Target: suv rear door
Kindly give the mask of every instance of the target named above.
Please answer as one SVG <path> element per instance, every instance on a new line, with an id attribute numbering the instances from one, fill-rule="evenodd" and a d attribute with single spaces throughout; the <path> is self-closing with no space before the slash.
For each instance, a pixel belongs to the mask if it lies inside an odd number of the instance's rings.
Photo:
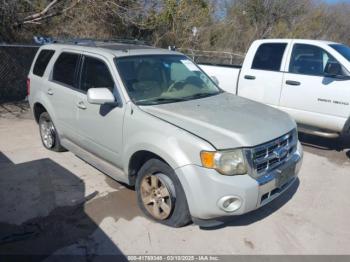
<path id="1" fill-rule="evenodd" d="M 283 78 L 282 68 L 286 60 L 287 47 L 289 42 L 288 40 L 276 42 L 274 41 L 269 42 L 263 41 L 257 41 L 252 44 L 243 64 L 240 74 L 238 86 L 238 95 L 244 97 L 267 104 L 275 106 L 279 106 L 279 101 Z"/>
<path id="2" fill-rule="evenodd" d="M 78 122 L 79 136 L 79 145 L 86 150 L 111 163 L 118 167 L 122 166 L 121 163 L 123 122 L 125 108 L 120 98 L 115 79 L 113 76 L 113 67 L 111 67 L 107 59 L 100 55 L 89 53 L 84 53 L 80 70 L 79 85 L 80 91 L 76 98 Z M 108 104 L 100 105 L 87 103 L 87 92 L 89 88 L 109 88 L 116 98 L 116 104 Z"/>
<path id="3" fill-rule="evenodd" d="M 54 63 L 52 71 L 45 91 L 50 102 L 55 112 L 55 116 L 54 123 L 60 135 L 61 140 L 67 139 L 73 142 L 77 140 L 77 131 L 76 126 L 77 116 L 77 112 L 75 104 L 75 99 L 77 92 L 77 69 L 78 71 L 81 55 L 78 53 L 73 51 L 63 50 L 58 56 Z"/>

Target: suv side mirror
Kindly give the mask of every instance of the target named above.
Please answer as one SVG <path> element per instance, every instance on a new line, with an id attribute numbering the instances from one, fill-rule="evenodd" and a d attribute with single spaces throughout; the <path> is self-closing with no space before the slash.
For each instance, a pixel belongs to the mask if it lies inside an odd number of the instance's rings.
<path id="1" fill-rule="evenodd" d="M 342 67 L 339 63 L 335 62 L 328 62 L 326 65 L 324 72 L 325 72 L 326 76 L 331 77 L 339 77 L 343 76 L 343 72 Z"/>
<path id="2" fill-rule="evenodd" d="M 115 98 L 111 91 L 107 88 L 89 88 L 87 94 L 87 101 L 91 104 L 98 104 L 100 105 L 109 103 L 113 103 L 115 102 Z"/>

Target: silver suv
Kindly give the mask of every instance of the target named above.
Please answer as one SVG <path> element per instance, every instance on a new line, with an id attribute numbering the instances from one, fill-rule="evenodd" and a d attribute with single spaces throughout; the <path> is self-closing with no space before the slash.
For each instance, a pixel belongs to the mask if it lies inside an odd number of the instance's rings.
<path id="1" fill-rule="evenodd" d="M 135 187 L 139 206 L 147 216 L 166 225 L 178 227 L 188 224 L 191 220 L 200 223 L 219 221 L 221 217 L 244 214 L 260 207 L 277 197 L 296 181 L 302 160 L 302 148 L 298 140 L 295 122 L 286 114 L 271 107 L 223 92 L 195 63 L 181 53 L 141 45 L 95 42 L 89 45 L 71 44 L 51 44 L 40 47 L 32 66 L 27 81 L 30 106 L 38 123 L 43 145 L 48 149 L 55 151 L 69 150 L 114 179 Z"/>

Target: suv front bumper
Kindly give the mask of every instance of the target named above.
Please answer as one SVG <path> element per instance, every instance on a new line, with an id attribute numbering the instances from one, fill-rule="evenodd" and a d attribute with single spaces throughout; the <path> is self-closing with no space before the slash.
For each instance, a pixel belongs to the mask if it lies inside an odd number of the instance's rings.
<path id="1" fill-rule="evenodd" d="M 175 171 L 180 180 L 185 192 L 190 212 L 192 217 L 198 219 L 211 219 L 226 216 L 241 215 L 256 209 L 270 202 L 289 188 L 296 180 L 302 163 L 303 153 L 300 143 L 298 141 L 298 147 L 294 154 L 285 162 L 277 168 L 268 173 L 262 178 L 255 179 L 249 175 L 225 176 L 220 174 L 214 170 L 195 165 L 188 165 L 175 169 Z M 238 208 L 231 212 L 225 211 L 222 207 L 222 200 L 228 197 L 232 197 L 241 201 Z M 292 175 L 282 185 L 279 181 L 282 173 L 293 165 Z"/>

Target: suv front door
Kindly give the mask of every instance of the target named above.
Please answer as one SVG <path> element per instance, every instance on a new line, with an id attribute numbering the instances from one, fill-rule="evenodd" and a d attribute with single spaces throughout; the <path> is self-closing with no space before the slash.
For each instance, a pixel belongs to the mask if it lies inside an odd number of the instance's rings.
<path id="1" fill-rule="evenodd" d="M 76 105 L 77 109 L 79 136 L 79 146 L 108 162 L 118 167 L 121 167 L 122 135 L 124 113 L 125 109 L 118 94 L 117 87 L 111 73 L 112 71 L 108 65 L 108 61 L 97 55 L 89 54 L 83 56 L 81 66 L 79 86 L 80 91 L 77 95 Z M 100 105 L 87 103 L 87 91 L 91 88 L 109 88 L 116 98 L 116 104 L 108 104 Z"/>
<path id="2" fill-rule="evenodd" d="M 326 67 L 333 63 L 340 64 L 332 55 L 320 47 L 308 44 L 295 43 L 291 53 L 288 71 L 285 74 L 281 96 L 280 104 L 281 108 L 289 113 L 295 118 L 298 123 L 310 125 L 322 128 L 326 128 L 340 132 L 346 120 L 345 112 L 349 105 L 349 101 L 344 100 L 344 96 L 349 90 L 349 81 L 336 77 L 328 76 L 325 72 Z M 345 70 L 342 74 L 346 74 Z"/>

